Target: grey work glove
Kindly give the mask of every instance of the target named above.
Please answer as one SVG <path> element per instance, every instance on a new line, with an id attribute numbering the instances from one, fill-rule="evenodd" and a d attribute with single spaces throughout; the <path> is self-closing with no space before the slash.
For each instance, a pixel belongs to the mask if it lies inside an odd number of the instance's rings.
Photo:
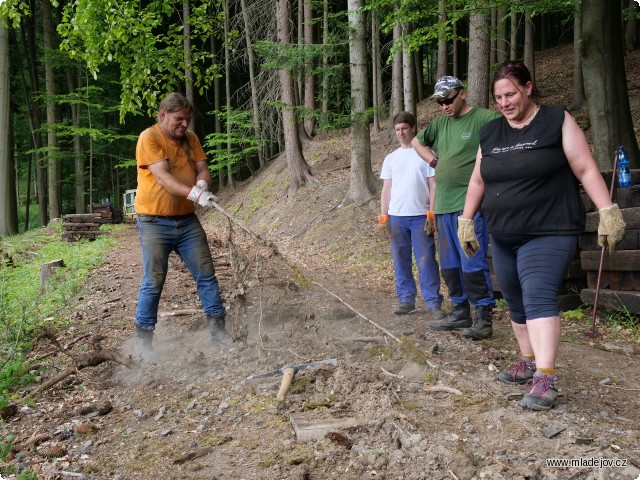
<path id="1" fill-rule="evenodd" d="M 473 220 L 458 216 L 458 238 L 463 251 L 467 257 L 475 255 L 480 248 L 475 231 Z"/>
<path id="2" fill-rule="evenodd" d="M 610 253 L 613 253 L 615 249 L 615 245 L 622 239 L 626 225 L 624 221 L 620 210 L 617 204 L 613 203 L 611 206 L 599 210 L 599 215 L 600 219 L 598 229 L 598 245 L 603 246 L 608 245 Z"/>

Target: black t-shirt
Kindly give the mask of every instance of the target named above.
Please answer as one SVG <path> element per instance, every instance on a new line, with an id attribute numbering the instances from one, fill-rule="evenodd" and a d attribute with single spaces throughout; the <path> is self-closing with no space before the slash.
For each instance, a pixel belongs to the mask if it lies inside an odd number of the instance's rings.
<path id="1" fill-rule="evenodd" d="M 579 184 L 570 167 L 562 147 L 562 127 L 564 119 L 564 109 L 560 106 L 542 106 L 533 121 L 522 129 L 512 128 L 504 117 L 494 120 L 483 127 L 480 132 L 480 145 L 482 149 L 481 175 L 484 182 L 485 192 L 482 208 L 487 220 L 489 231 L 492 235 L 511 234 L 577 234 L 584 231 L 585 219 L 585 210 L 579 194 Z"/>

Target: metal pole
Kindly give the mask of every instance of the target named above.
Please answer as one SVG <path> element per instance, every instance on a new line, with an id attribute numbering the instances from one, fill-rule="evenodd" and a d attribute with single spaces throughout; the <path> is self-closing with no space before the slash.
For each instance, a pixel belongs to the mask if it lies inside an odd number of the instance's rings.
<path id="1" fill-rule="evenodd" d="M 602 247 L 597 279 L 593 310 L 592 315 L 592 321 L 591 336 L 595 338 L 596 332 L 596 318 L 602 272 L 604 263 L 605 251 L 607 246 L 605 241 Z M 614 162 L 611 183 L 609 193 L 610 200 L 613 201 L 613 196 L 615 185 L 619 155 L 619 149 L 616 149 L 614 156 Z"/>

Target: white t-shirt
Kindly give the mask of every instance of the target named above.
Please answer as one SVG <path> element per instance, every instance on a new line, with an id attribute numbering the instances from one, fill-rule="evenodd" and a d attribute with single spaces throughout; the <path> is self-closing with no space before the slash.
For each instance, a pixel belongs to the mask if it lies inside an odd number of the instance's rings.
<path id="1" fill-rule="evenodd" d="M 414 148 L 399 148 L 385 157 L 381 170 L 380 178 L 384 180 L 391 179 L 392 185 L 388 215 L 405 216 L 425 215 L 429 208 L 429 188 L 427 178 L 435 175 L 435 170 L 426 163 L 417 153 Z"/>

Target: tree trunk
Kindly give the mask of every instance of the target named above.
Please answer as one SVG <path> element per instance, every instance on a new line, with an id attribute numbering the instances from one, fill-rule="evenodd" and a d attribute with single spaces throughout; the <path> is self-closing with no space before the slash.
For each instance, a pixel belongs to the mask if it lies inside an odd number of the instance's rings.
<path id="1" fill-rule="evenodd" d="M 447 13 L 447 0 L 438 0 L 438 19 L 439 23 L 438 40 L 437 68 L 436 79 L 447 74 L 448 58 L 448 48 L 446 27 Z"/>
<path id="2" fill-rule="evenodd" d="M 517 40 L 518 22 L 518 13 L 512 9 L 511 15 L 510 26 L 510 60 L 517 60 L 518 58 Z"/>
<path id="3" fill-rule="evenodd" d="M 490 65 L 493 65 L 497 63 L 497 34 L 498 16 L 498 12 L 496 7 L 491 8 L 490 46 Z"/>
<path id="4" fill-rule="evenodd" d="M 489 27 L 490 23 L 489 16 L 484 10 L 476 10 L 470 14 L 469 39 L 468 90 L 468 96 L 470 104 L 488 108 L 489 100 L 489 50 L 490 44 Z"/>
<path id="5" fill-rule="evenodd" d="M 603 2 L 599 0 L 582 0 L 582 42 L 581 46 L 584 86 L 591 124 L 595 160 L 602 170 L 611 169 L 616 146 L 623 145 L 628 153 L 631 169 L 640 167 L 637 143 L 635 137 L 630 109 L 624 62 L 621 29 L 621 2 Z"/>
<path id="6" fill-rule="evenodd" d="M 12 142 L 11 136 L 10 93 L 10 63 L 9 34 L 3 20 L 0 24 L 0 150 L 0 194 L 2 201 L 0 209 L 0 237 L 17 234 L 18 230 L 17 209 L 15 173 L 11 148 Z"/>
<path id="7" fill-rule="evenodd" d="M 40 90 L 37 55 L 35 14 L 21 18 L 23 40 L 27 54 L 29 73 L 28 104 L 29 110 L 30 132 L 34 149 L 33 162 L 36 173 L 36 188 L 39 211 L 39 224 L 44 227 L 47 223 L 48 215 L 46 173 L 46 168 L 40 150 L 42 146 L 42 135 L 40 129 L 42 122 L 41 104 L 37 94 Z M 36 5 L 33 1 L 30 6 L 35 11 Z M 30 204 L 30 191 L 26 199 Z M 29 223 L 25 218 L 25 231 Z"/>
<path id="8" fill-rule="evenodd" d="M 80 101 L 69 105 L 71 113 L 73 128 L 74 126 L 73 140 L 75 183 L 75 213 L 80 214 L 86 213 L 85 188 L 85 162 L 82 137 L 79 133 L 81 126 L 81 106 Z M 69 95 L 73 95 L 77 93 L 77 87 L 78 83 L 76 78 L 80 71 L 69 65 L 66 69 Z"/>
<path id="9" fill-rule="evenodd" d="M 350 184 L 348 193 L 342 203 L 343 206 L 352 203 L 361 204 L 371 199 L 376 194 L 376 184 L 371 165 L 369 118 L 367 113 L 369 93 L 368 88 L 366 29 L 366 21 L 365 14 L 362 10 L 365 0 L 348 0 L 349 22 L 349 54 L 351 81 L 351 105 L 352 127 Z"/>
<path id="10" fill-rule="evenodd" d="M 231 137 L 232 133 L 231 128 L 231 123 L 229 117 L 231 114 L 231 68 L 230 47 L 231 41 L 230 37 L 229 24 L 230 9 L 229 0 L 225 0 L 224 19 L 224 31 L 225 73 L 225 85 L 226 107 L 226 112 L 227 154 L 227 158 L 231 159 L 232 147 Z M 227 180 L 229 188 L 235 188 L 235 183 L 233 177 L 233 166 L 230 162 L 227 166 Z"/>
<path id="11" fill-rule="evenodd" d="M 245 38 L 247 49 L 247 59 L 249 68 L 252 108 L 252 115 L 254 126 L 254 133 L 257 139 L 261 141 L 263 136 L 260 125 L 259 102 L 259 97 L 256 80 L 254 60 L 253 46 L 250 35 L 250 29 L 249 14 L 246 5 L 246 0 L 241 0 L 241 7 L 245 32 Z M 259 164 L 261 168 L 265 166 L 266 162 L 263 148 L 261 146 L 258 151 L 259 160 Z"/>
<path id="12" fill-rule="evenodd" d="M 499 7 L 497 10 L 497 26 L 496 33 L 497 37 L 496 46 L 496 62 L 500 64 L 504 63 L 508 58 L 507 45 L 506 34 L 507 32 L 505 16 L 505 8 Z"/>
<path id="13" fill-rule="evenodd" d="M 328 51 L 329 45 L 329 0 L 323 0 L 323 23 L 322 28 L 323 36 L 322 81 L 322 92 L 321 121 L 321 128 L 325 129 L 328 125 L 328 111 L 329 89 L 329 75 L 328 71 L 329 63 Z"/>
<path id="14" fill-rule="evenodd" d="M 61 218 L 61 163 L 58 158 L 57 131 L 56 133 L 57 117 L 57 107 L 55 101 L 56 88 L 55 87 L 55 74 L 52 60 L 50 53 L 55 50 L 54 41 L 54 33 L 53 18 L 51 10 L 51 5 L 49 0 L 43 0 L 42 4 L 43 8 L 43 35 L 45 51 L 47 52 L 45 56 L 45 79 L 47 98 L 46 116 L 48 125 L 47 132 L 47 138 L 48 154 L 47 152 L 48 177 L 49 219 Z"/>
<path id="15" fill-rule="evenodd" d="M 380 35 L 379 26 L 374 12 L 371 16 L 371 34 L 372 80 L 372 96 L 373 118 L 373 129 L 377 134 L 380 130 L 380 115 L 383 107 L 382 88 L 381 48 L 380 45 Z"/>
<path id="16" fill-rule="evenodd" d="M 193 83 L 192 56 L 191 53 L 191 29 L 190 6 L 189 0 L 183 0 L 183 43 L 184 53 L 185 75 L 185 96 L 193 106 L 195 102 Z M 195 116 L 192 114 L 189 129 L 191 130 L 195 130 Z"/>
<path id="17" fill-rule="evenodd" d="M 304 158 L 301 146 L 299 131 L 295 116 L 295 94 L 293 82 L 290 72 L 282 67 L 278 73 L 281 86 L 282 115 L 286 158 L 291 180 L 290 195 L 307 183 L 313 183 L 313 177 L 309 166 Z M 289 24 L 290 20 L 290 12 L 287 0 L 276 0 L 276 16 L 277 38 L 282 45 L 290 45 L 291 41 Z"/>
<path id="18" fill-rule="evenodd" d="M 403 43 L 402 55 L 403 67 L 403 100 L 404 110 L 413 114 L 416 115 L 415 84 L 413 55 L 409 51 L 409 46 L 405 43 Z M 409 34 L 410 27 L 405 24 L 405 34 Z"/>
<path id="19" fill-rule="evenodd" d="M 222 128 L 220 116 L 221 104 L 221 95 L 220 78 L 217 74 L 213 80 L 215 117 L 214 126 L 214 133 L 222 133 Z M 215 65 L 218 63 L 218 51 L 216 39 L 216 35 L 212 34 L 210 37 L 210 49 L 212 56 L 212 64 Z M 222 190 L 224 186 L 224 170 L 219 169 L 217 173 L 218 177 L 218 189 Z M 216 145 L 216 149 L 221 151 L 223 148 L 220 143 Z M 210 11 L 211 16 L 215 14 L 215 12 Z"/>
<path id="20" fill-rule="evenodd" d="M 312 137 L 314 133 L 316 121 L 315 119 L 316 109 L 316 98 L 315 77 L 313 71 L 315 66 L 310 59 L 305 65 L 304 101 L 306 113 L 305 117 L 304 126 L 307 136 Z M 315 43 L 314 34 L 313 13 L 311 0 L 304 0 L 304 41 L 305 45 L 311 45 Z"/>
<path id="21" fill-rule="evenodd" d="M 627 53 L 632 52 L 637 46 L 637 15 L 639 6 L 636 2 L 636 0 L 629 0 L 629 14 L 628 19 L 625 30 L 625 49 Z"/>
<path id="22" fill-rule="evenodd" d="M 452 66 L 453 64 L 452 71 L 454 77 L 460 78 L 460 64 L 459 43 L 457 37 L 458 26 L 458 22 L 454 22 L 453 25 L 452 55 Z"/>
<path id="23" fill-rule="evenodd" d="M 523 61 L 528 68 L 531 74 L 532 80 L 535 84 L 535 68 L 534 45 L 534 28 L 531 16 L 531 8 L 525 8 L 525 31 L 524 54 Z"/>
<path id="24" fill-rule="evenodd" d="M 403 79 L 402 56 L 402 50 L 397 50 L 392 59 L 391 99 L 391 103 L 389 113 L 389 120 L 386 131 L 387 145 L 395 141 L 395 134 L 394 127 L 391 120 L 396 114 L 402 110 L 404 101 L 403 96 Z M 393 31 L 393 45 L 397 44 L 402 34 L 402 28 L 400 24 L 395 24 Z"/>
<path id="25" fill-rule="evenodd" d="M 574 54 L 573 77 L 573 92 L 572 105 L 568 108 L 571 110 L 578 110 L 582 107 L 585 97 L 582 67 L 582 61 L 580 49 L 582 33 L 581 10 L 581 0 L 575 0 L 574 13 L 574 43 L 573 50 Z"/>
<path id="26" fill-rule="evenodd" d="M 424 97 L 424 85 L 423 62 L 423 52 L 421 48 L 413 52 L 413 56 L 416 90 L 415 88 L 416 96 L 416 102 L 420 102 Z"/>

